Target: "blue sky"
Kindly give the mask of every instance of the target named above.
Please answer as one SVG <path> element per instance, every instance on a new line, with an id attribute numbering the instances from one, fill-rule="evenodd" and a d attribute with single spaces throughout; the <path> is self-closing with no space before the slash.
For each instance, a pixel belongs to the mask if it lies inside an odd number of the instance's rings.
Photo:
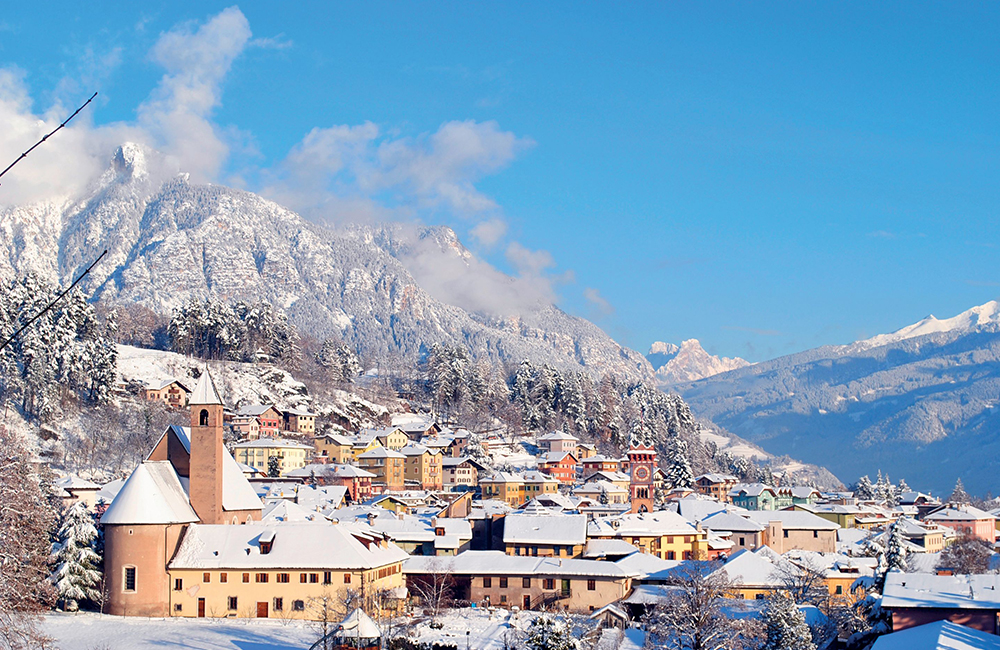
<path id="1" fill-rule="evenodd" d="M 145 137 L 192 165 L 204 162 L 202 177 L 267 193 L 316 218 L 386 217 L 449 224 L 479 256 L 536 284 L 568 311 L 591 318 L 624 343 L 643 352 L 653 340 L 699 338 L 710 352 L 756 360 L 893 330 L 931 313 L 945 318 L 1000 294 L 996 255 L 1000 239 L 1000 121 L 998 117 L 1000 6 L 987 4 L 719 3 L 285 3 L 223 4 L 150 1 L 141 5 L 54 3 L 41 12 L 28 3 L 11 4 L 0 21 L 0 64 L 17 83 L 0 83 L 0 99 L 21 92 L 32 102 L 17 111 L 50 118 L 96 89 L 101 99 L 80 125 L 103 143 L 122 133 Z M 189 118 L 212 134 L 216 149 L 206 162 L 190 155 Z M 192 88 L 208 94 L 179 112 L 175 109 Z M 174 131 L 154 122 L 165 117 L 179 120 Z M 0 142 L 5 156 L 20 143 Z"/>

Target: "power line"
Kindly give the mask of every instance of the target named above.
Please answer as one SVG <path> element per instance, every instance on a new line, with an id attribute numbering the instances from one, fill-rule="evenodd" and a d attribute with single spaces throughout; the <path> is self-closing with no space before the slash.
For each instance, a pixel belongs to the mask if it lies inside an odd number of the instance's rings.
<path id="1" fill-rule="evenodd" d="M 5 174 L 14 166 L 58 131 L 63 128 L 99 94 L 96 91 L 88 100 L 69 116 L 66 120 L 23 153 L 6 168 L 0 174 L 0 178 Z"/>

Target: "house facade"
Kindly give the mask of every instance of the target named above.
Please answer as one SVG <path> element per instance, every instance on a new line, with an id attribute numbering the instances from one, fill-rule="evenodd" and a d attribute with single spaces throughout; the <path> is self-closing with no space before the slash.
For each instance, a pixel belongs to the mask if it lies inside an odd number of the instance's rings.
<path id="1" fill-rule="evenodd" d="M 272 457 L 277 465 L 279 476 L 285 476 L 290 471 L 302 468 L 309 462 L 314 450 L 312 446 L 286 439 L 262 437 L 258 439 L 239 443 L 233 446 L 233 452 L 237 462 L 243 463 L 268 475 L 272 464 Z"/>

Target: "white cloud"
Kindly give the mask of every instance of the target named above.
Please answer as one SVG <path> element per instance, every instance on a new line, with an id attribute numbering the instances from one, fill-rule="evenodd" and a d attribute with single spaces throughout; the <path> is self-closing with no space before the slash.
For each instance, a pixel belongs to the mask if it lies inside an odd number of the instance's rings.
<path id="1" fill-rule="evenodd" d="M 583 292 L 584 298 L 600 313 L 604 315 L 609 315 L 615 312 L 613 305 L 603 297 L 597 289 L 589 287 L 586 287 Z"/>
<path id="2" fill-rule="evenodd" d="M 230 7 L 196 28 L 193 23 L 186 23 L 161 35 L 151 53 L 152 59 L 164 67 L 166 72 L 150 96 L 138 109 L 138 123 L 154 140 L 151 145 L 174 158 L 181 169 L 190 173 L 197 179 L 208 180 L 216 177 L 229 154 L 229 146 L 224 139 L 224 132 L 211 121 L 212 112 L 221 102 L 222 83 L 233 62 L 245 49 L 252 35 L 248 21 L 238 8 Z"/>
<path id="3" fill-rule="evenodd" d="M 550 268 L 555 266 L 554 260 L 549 252 L 544 250 L 530 250 L 518 242 L 511 242 L 506 251 L 506 258 L 511 263 L 521 276 L 537 277 L 541 276 Z"/>
<path id="4" fill-rule="evenodd" d="M 506 235 L 508 228 L 507 224 L 502 218 L 493 218 L 479 223 L 471 229 L 470 233 L 479 243 L 489 249 L 493 247 Z"/>

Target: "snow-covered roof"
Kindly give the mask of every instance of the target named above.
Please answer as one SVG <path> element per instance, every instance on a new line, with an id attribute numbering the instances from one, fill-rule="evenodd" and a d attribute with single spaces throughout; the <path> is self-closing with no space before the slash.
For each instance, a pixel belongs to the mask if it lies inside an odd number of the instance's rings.
<path id="1" fill-rule="evenodd" d="M 572 452 L 564 451 L 560 451 L 558 452 L 555 451 L 551 452 L 545 452 L 538 457 L 538 462 L 543 463 L 556 463 L 561 462 L 568 457 L 572 457 L 574 461 L 576 460 L 575 456 Z"/>
<path id="2" fill-rule="evenodd" d="M 508 544 L 536 544 L 581 545 L 586 542 L 587 534 L 587 517 L 583 515 L 557 515 L 539 516 L 527 514 L 510 514 L 505 519 L 504 524 L 503 543 Z"/>
<path id="3" fill-rule="evenodd" d="M 536 442 L 549 441 L 579 441 L 579 438 L 567 433 L 560 431 L 556 431 L 536 437 Z"/>
<path id="4" fill-rule="evenodd" d="M 352 478 L 373 478 L 377 475 L 352 465 L 334 464 L 326 464 L 316 463 L 292 470 L 286 473 L 286 477 L 293 478 L 309 478 L 314 476 L 321 477 Z"/>
<path id="5" fill-rule="evenodd" d="M 992 515 L 980 509 L 970 505 L 964 505 L 955 507 L 950 506 L 936 511 L 924 517 L 925 520 L 932 521 L 972 521 L 988 519 L 995 519 Z"/>
<path id="6" fill-rule="evenodd" d="M 759 496 L 768 490 L 774 496 L 778 495 L 776 491 L 773 487 L 760 483 L 751 483 L 749 484 L 738 484 L 731 489 L 729 493 L 730 496 Z"/>
<path id="7" fill-rule="evenodd" d="M 734 554 L 719 570 L 727 574 L 729 578 L 744 586 L 752 587 L 775 588 L 782 587 L 785 583 L 779 573 L 779 566 L 764 554 L 756 553 L 746 550 L 741 550 Z"/>
<path id="8" fill-rule="evenodd" d="M 167 524 L 196 522 L 200 519 L 190 505 L 187 492 L 169 461 L 144 461 L 134 470 L 101 519 L 103 525 L 128 524 Z"/>
<path id="9" fill-rule="evenodd" d="M 93 482 L 81 478 L 75 475 L 69 475 L 54 482 L 54 486 L 68 491 L 79 490 L 99 490 L 101 486 Z"/>
<path id="10" fill-rule="evenodd" d="M 700 521 L 713 514 L 730 510 L 730 509 L 737 510 L 737 506 L 730 506 L 711 499 L 694 497 L 689 497 L 676 500 L 670 504 L 670 509 L 675 511 L 682 516 L 691 521 Z"/>
<path id="11" fill-rule="evenodd" d="M 619 560 L 615 563 L 632 577 L 642 580 L 665 580 L 669 578 L 671 573 L 684 563 L 677 560 L 665 560 L 649 553 L 636 552 Z"/>
<path id="12" fill-rule="evenodd" d="M 945 620 L 909 628 L 878 637 L 870 650 L 912 650 L 919 649 L 948 650 L 1000 650 L 1000 637 L 979 630 Z"/>
<path id="13" fill-rule="evenodd" d="M 618 537 L 633 536 L 637 537 L 655 535 L 690 535 L 699 533 L 693 524 L 689 521 L 675 512 L 663 510 L 654 512 L 624 514 L 613 518 L 602 518 L 590 522 L 588 526 L 588 535 L 592 537 Z"/>
<path id="14" fill-rule="evenodd" d="M 599 470 L 583 478 L 587 481 L 598 480 L 606 480 L 610 482 L 630 482 L 630 475 L 621 472 L 605 470 Z"/>
<path id="15" fill-rule="evenodd" d="M 370 459 L 389 458 L 406 459 L 405 455 L 394 450 L 379 446 L 379 447 L 370 450 L 363 453 L 358 456 L 358 459 Z"/>
<path id="16" fill-rule="evenodd" d="M 589 559 L 605 558 L 609 556 L 627 556 L 639 552 L 639 548 L 623 540 L 615 539 L 592 539 L 587 542 L 582 558 Z"/>
<path id="17" fill-rule="evenodd" d="M 1000 574 L 950 575 L 939 575 L 928 573 L 903 573 L 892 571 L 887 574 L 883 595 L 882 606 L 888 608 L 897 607 L 964 609 L 1000 609 Z"/>
<path id="18" fill-rule="evenodd" d="M 356 524 L 340 524 L 318 525 L 306 523 L 263 524 L 251 523 L 243 525 L 207 525 L 193 524 L 188 529 L 169 568 L 174 569 L 299 569 L 309 568 L 338 570 L 373 569 L 404 560 L 408 555 L 392 542 L 381 546 L 369 541 L 367 547 L 358 537 L 372 539 L 362 534 Z M 259 538 L 267 532 L 274 532 L 274 538 L 270 553 L 260 553 Z"/>
<path id="19" fill-rule="evenodd" d="M 738 480 L 735 476 L 727 474 L 715 473 L 706 473 L 708 474 L 703 474 L 695 478 L 696 482 L 704 480 L 704 482 L 713 483 L 721 483 L 734 482 Z"/>
<path id="20" fill-rule="evenodd" d="M 403 567 L 404 573 L 415 574 L 445 571 L 453 574 L 468 575 L 516 575 L 538 577 L 557 576 L 604 577 L 624 579 L 629 575 L 615 563 L 603 561 L 572 559 L 546 558 L 507 555 L 499 551 L 466 551 L 453 557 L 413 556 L 405 561 Z"/>
<path id="21" fill-rule="evenodd" d="M 287 500 L 283 499 L 270 504 L 264 508 L 261 518 L 261 522 L 266 524 L 270 523 L 272 524 L 294 522 L 298 523 L 305 522 L 327 523 L 326 519 L 321 513 L 311 510 Z"/>
<path id="22" fill-rule="evenodd" d="M 161 390 L 171 385 L 176 384 L 185 391 L 191 393 L 190 389 L 185 384 L 178 380 L 174 379 L 167 379 L 163 380 L 146 382 L 145 387 L 148 390 Z"/>
<path id="23" fill-rule="evenodd" d="M 780 521 L 783 529 L 794 530 L 836 530 L 842 527 L 838 524 L 805 511 L 779 510 L 781 511 L 747 511 L 741 515 L 766 527 L 770 521 Z"/>
<path id="24" fill-rule="evenodd" d="M 627 489 L 615 484 L 603 480 L 599 481 L 588 482 L 571 490 L 571 494 L 575 495 L 580 494 L 598 494 L 602 492 L 613 494 L 628 493 Z"/>
<path id="25" fill-rule="evenodd" d="M 405 456 L 421 456 L 427 453 L 435 454 L 440 453 L 438 449 L 431 449 L 425 446 L 411 442 L 398 451 Z"/>
<path id="26" fill-rule="evenodd" d="M 102 501 L 105 503 L 110 504 L 121 490 L 127 479 L 117 479 L 104 485 L 94 494 L 97 501 Z"/>
<path id="27" fill-rule="evenodd" d="M 713 514 L 701 520 L 702 524 L 706 529 L 719 532 L 723 531 L 744 533 L 749 532 L 753 533 L 765 530 L 766 526 L 751 520 L 743 516 L 736 514 L 722 511 Z"/>
<path id="28" fill-rule="evenodd" d="M 222 405 L 223 403 L 218 394 L 208 369 L 206 368 L 199 378 L 195 389 L 189 399 L 189 406 L 202 405 Z"/>
<path id="29" fill-rule="evenodd" d="M 268 410 L 273 408 L 277 411 L 276 406 L 269 404 L 265 405 L 255 404 L 248 404 L 240 407 L 237 412 L 241 415 L 255 417 L 259 416 Z"/>
<path id="30" fill-rule="evenodd" d="M 296 408 L 287 408 L 283 410 L 284 414 L 290 415 L 298 417 L 315 417 L 319 414 L 308 411 L 307 409 Z"/>
<path id="31" fill-rule="evenodd" d="M 381 631 L 374 621 L 361 608 L 357 608 L 346 617 L 337 627 L 335 633 L 338 638 L 347 639 L 377 639 L 381 638 Z"/>
<path id="32" fill-rule="evenodd" d="M 280 438 L 260 438 L 258 439 L 235 444 L 233 448 L 240 449 L 273 448 L 313 450 L 312 446 L 303 444 L 292 440 Z"/>

